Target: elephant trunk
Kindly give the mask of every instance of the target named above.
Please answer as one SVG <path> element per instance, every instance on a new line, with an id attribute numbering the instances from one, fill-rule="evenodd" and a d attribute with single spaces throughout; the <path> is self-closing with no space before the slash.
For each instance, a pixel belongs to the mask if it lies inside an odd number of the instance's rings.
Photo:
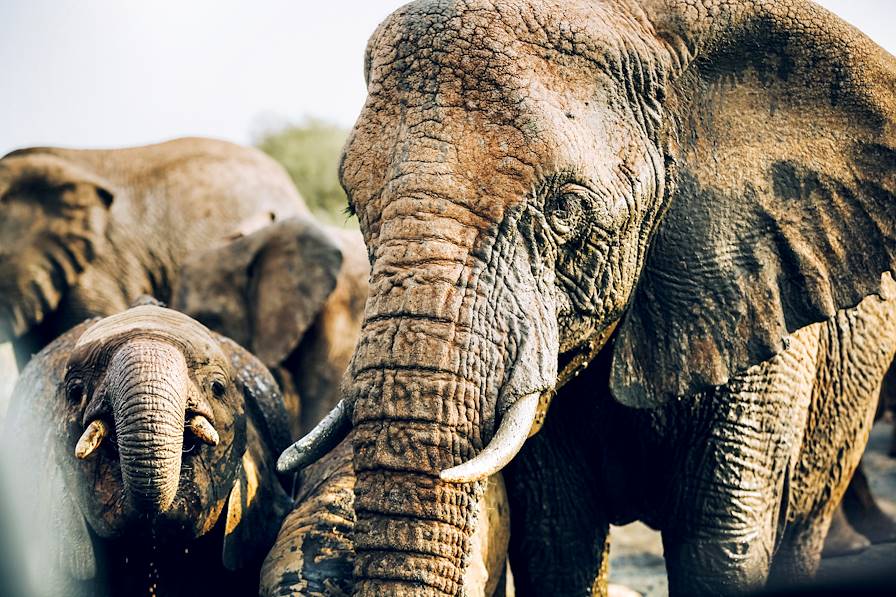
<path id="1" fill-rule="evenodd" d="M 190 383 L 187 364 L 180 350 L 168 343 L 152 339 L 139 339 L 126 344 L 113 355 L 109 368 L 109 389 L 120 458 L 121 470 L 125 493 L 136 511 L 150 515 L 162 513 L 170 507 L 178 490 L 185 424 L 185 414 Z"/>
<path id="2" fill-rule="evenodd" d="M 356 528 L 356 595 L 455 595 L 462 592 L 462 580 L 476 524 L 476 504 L 485 486 L 480 480 L 501 467 L 518 450 L 532 426 L 535 396 L 553 383 L 556 375 L 556 333 L 542 323 L 551 321 L 540 312 L 554 307 L 537 296 L 529 268 L 520 266 L 527 253 L 516 235 L 483 240 L 478 231 L 460 229 L 457 220 L 438 215 L 422 218 L 419 211 L 399 224 L 391 222 L 380 236 L 363 331 L 352 364 L 346 399 L 352 412 L 357 524 Z M 478 279 L 492 279 L 500 268 L 521 274 L 508 282 L 507 292 L 491 293 Z M 485 241 L 491 244 L 493 254 L 504 257 L 485 262 L 477 253 Z M 531 313 L 521 313 L 521 304 L 530 305 Z M 475 472 L 462 465 L 472 460 Z"/>
<path id="3" fill-rule="evenodd" d="M 474 524 L 472 518 L 481 490 L 480 484 L 453 484 L 440 480 L 439 473 L 473 456 L 480 447 L 480 417 L 476 413 L 481 387 L 475 380 L 466 379 L 459 373 L 439 370 L 440 365 L 433 360 L 410 369 L 385 363 L 373 364 L 356 378 L 367 387 L 354 404 L 354 464 L 356 472 L 356 595 L 458 595 Z M 398 333 L 403 324 L 399 319 L 391 325 Z"/>

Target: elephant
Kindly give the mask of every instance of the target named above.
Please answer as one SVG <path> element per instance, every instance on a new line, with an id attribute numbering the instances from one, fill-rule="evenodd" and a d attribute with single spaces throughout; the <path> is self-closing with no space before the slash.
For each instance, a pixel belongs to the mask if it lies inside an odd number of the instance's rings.
<path id="1" fill-rule="evenodd" d="M 19 368 L 48 343 L 73 326 L 90 317 L 111 315 L 125 309 L 143 293 L 168 302 L 180 264 L 197 250 L 220 244 L 225 238 L 278 218 L 309 214 L 308 210 L 284 169 L 260 151 L 210 139 L 186 138 L 149 146 L 110 150 L 78 150 L 54 148 L 32 148 L 15 151 L 0 159 L 0 342 L 13 342 Z"/>
<path id="2" fill-rule="evenodd" d="M 662 532 L 671 595 L 728 594 L 751 590 L 771 579 L 811 576 L 833 511 L 861 455 L 874 414 L 874 395 L 894 352 L 893 280 L 896 214 L 896 60 L 858 31 L 810 1 L 798 0 L 416 0 L 395 12 L 373 33 L 364 58 L 368 97 L 344 150 L 339 175 L 368 247 L 372 272 L 361 335 L 336 408 L 278 459 L 278 470 L 294 470 L 318 459 L 353 430 L 355 595 L 460 595 L 476 503 L 488 476 L 503 468 L 511 514 L 510 562 L 518 595 L 604 595 L 608 525 L 642 520 Z"/>
<path id="3" fill-rule="evenodd" d="M 882 510 L 871 491 L 862 463 L 860 462 L 845 492 L 840 506 L 835 512 L 825 541 L 823 557 L 838 557 L 862 552 L 873 544 L 887 543 L 896 541 L 896 522 Z M 890 366 L 883 379 L 881 386 L 876 421 L 886 417 L 896 403 L 896 362 Z"/>
<path id="4" fill-rule="evenodd" d="M 256 594 L 259 569 L 292 502 L 274 468 L 275 458 L 292 440 L 286 408 L 276 382 L 264 366 L 244 348 L 182 314 L 145 298 L 137 305 L 112 317 L 88 319 L 56 339 L 30 361 L 17 383 L 1 443 L 19 526 L 32 595 L 148 595 Z"/>
<path id="5" fill-rule="evenodd" d="M 368 287 L 369 265 L 363 240 L 357 230 L 344 230 L 322 225 L 312 218 L 296 217 L 271 224 L 219 246 L 192 255 L 183 264 L 172 294 L 171 307 L 186 314 L 250 350 L 275 376 L 283 389 L 294 438 L 308 431 L 334 407 L 339 399 L 339 383 L 353 352 L 360 330 Z"/>
<path id="6" fill-rule="evenodd" d="M 285 519 L 275 542 L 262 567 L 259 594 L 263 597 L 282 597 L 288 595 L 301 595 L 305 597 L 349 595 L 353 588 L 352 572 L 354 557 L 352 537 L 355 520 L 353 491 L 355 478 L 352 466 L 350 437 L 299 475 L 299 490 L 292 509 Z M 500 597 L 513 594 L 506 565 L 510 526 L 507 498 L 501 474 L 497 474 L 487 481 L 487 489 L 476 507 L 476 529 L 473 536 L 470 563 L 466 570 L 464 583 L 469 595 Z M 509 581 L 512 592 L 507 592 Z"/>

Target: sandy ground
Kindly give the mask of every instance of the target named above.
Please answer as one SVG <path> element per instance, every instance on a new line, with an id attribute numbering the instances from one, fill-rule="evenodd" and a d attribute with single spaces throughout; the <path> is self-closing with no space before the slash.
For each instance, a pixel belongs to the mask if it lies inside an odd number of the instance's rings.
<path id="1" fill-rule="evenodd" d="M 642 524 L 637 523 L 621 527 L 612 527 L 611 534 L 610 580 L 635 590 L 646 597 L 662 597 L 668 594 L 660 535 Z M 871 488 L 884 510 L 896 518 L 896 459 L 891 459 L 887 455 L 893 425 L 880 423 L 873 430 L 864 461 Z M 833 579 L 863 570 L 877 570 L 884 566 L 896 566 L 896 544 L 877 545 L 860 555 L 823 560 L 819 574 L 820 579 Z"/>

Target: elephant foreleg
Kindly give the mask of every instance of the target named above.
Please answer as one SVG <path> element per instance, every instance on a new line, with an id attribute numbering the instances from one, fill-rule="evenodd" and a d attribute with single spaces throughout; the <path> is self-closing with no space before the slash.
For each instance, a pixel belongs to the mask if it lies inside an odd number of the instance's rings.
<path id="1" fill-rule="evenodd" d="M 796 336 L 790 350 L 761 365 L 752 368 L 717 390 L 671 407 L 670 417 L 675 434 L 674 445 L 682 451 L 676 461 L 672 508 L 662 531 L 671 595 L 724 595 L 745 593 L 763 586 L 767 578 L 776 544 L 783 531 L 789 500 L 792 465 L 802 440 L 815 371 L 817 339 Z"/>
<path id="2" fill-rule="evenodd" d="M 860 463 L 851 480 L 843 499 L 843 510 L 849 522 L 855 529 L 873 543 L 896 542 L 896 522 L 885 513 L 876 502 L 870 488 L 861 463 Z"/>
<path id="3" fill-rule="evenodd" d="M 579 597 L 593 595 L 606 595 L 607 550 L 608 522 L 598 505 L 594 482 L 591 478 L 591 464 L 585 462 L 581 435 L 566 415 L 576 416 L 574 400 L 566 396 L 557 399 L 541 432 L 531 438 L 505 472 L 511 515 L 510 563 L 517 595 L 521 597 L 546 595 Z M 587 420 L 579 410 L 578 420 Z"/>

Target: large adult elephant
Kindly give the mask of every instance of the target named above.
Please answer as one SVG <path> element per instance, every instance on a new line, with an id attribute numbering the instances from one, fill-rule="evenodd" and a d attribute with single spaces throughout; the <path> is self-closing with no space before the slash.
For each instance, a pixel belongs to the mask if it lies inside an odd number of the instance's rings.
<path id="1" fill-rule="evenodd" d="M 227 237 L 288 216 L 309 213 L 284 169 L 260 151 L 210 139 L 186 138 L 150 146 L 111 150 L 75 150 L 55 148 L 34 148 L 15 151 L 0 160 L 0 342 L 12 341 L 20 367 L 57 336 L 89 317 L 111 315 L 125 309 L 143 293 L 168 302 L 181 265 L 192 254 L 223 242 Z"/>
<path id="2" fill-rule="evenodd" d="M 896 208 L 896 61 L 859 32 L 809 1 L 689 1 L 458 0 L 414 2 L 395 13 L 375 32 L 365 55 L 369 97 L 345 150 L 341 174 L 372 258 L 371 294 L 342 404 L 315 430 L 280 458 L 283 469 L 307 463 L 354 426 L 356 595 L 458 594 L 482 478 L 515 460 L 507 472 L 512 522 L 511 561 L 520 595 L 580 595 L 600 590 L 608 524 L 640 518 L 663 530 L 672 594 L 735 592 L 764 582 L 778 541 L 782 574 L 810 573 L 817 561 L 826 525 L 863 448 L 874 410 L 875 388 L 893 355 L 893 304 L 871 295 L 893 289 L 880 275 L 894 268 Z M 559 387 L 604 345 L 583 383 Z M 521 450 L 559 389 L 545 427 Z"/>

